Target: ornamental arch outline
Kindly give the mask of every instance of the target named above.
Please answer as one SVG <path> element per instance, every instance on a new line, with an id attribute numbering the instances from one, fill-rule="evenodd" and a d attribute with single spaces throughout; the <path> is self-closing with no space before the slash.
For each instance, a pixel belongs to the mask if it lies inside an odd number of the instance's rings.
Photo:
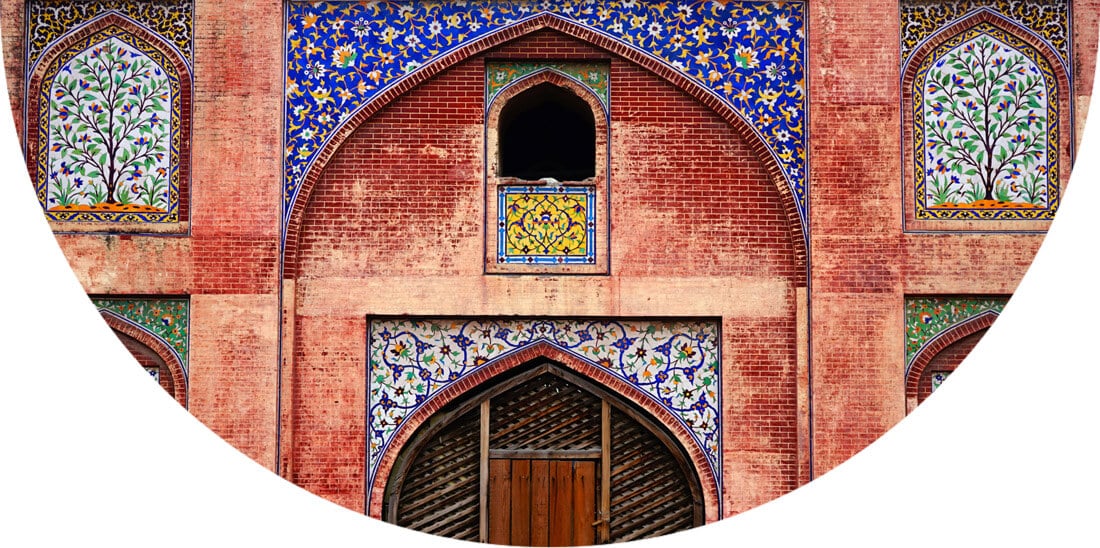
<path id="1" fill-rule="evenodd" d="M 191 68 L 179 50 L 154 31 L 116 11 L 109 11 L 70 30 L 50 44 L 27 69 L 25 100 L 24 148 L 27 168 L 41 205 L 46 206 L 45 198 L 48 188 L 39 183 L 39 163 L 48 155 L 48 137 L 41 134 L 40 122 L 49 115 L 49 105 L 42 102 L 48 94 L 41 88 L 51 83 L 55 74 L 50 67 L 68 62 L 80 53 L 73 49 L 100 34 L 107 40 L 124 36 L 143 46 L 138 49 L 161 67 L 174 72 L 175 79 L 168 78 L 171 91 L 168 150 L 170 171 L 168 189 L 176 194 L 174 207 L 169 203 L 165 220 L 94 220 L 90 222 L 86 219 L 66 220 L 48 219 L 55 232 L 110 233 L 161 233 L 176 234 L 189 232 L 191 171 L 192 97 L 193 85 Z M 150 52 L 160 60 L 149 57 Z"/>
<path id="2" fill-rule="evenodd" d="M 186 409 L 188 405 L 189 386 L 186 371 L 179 357 L 166 341 L 129 321 L 107 310 L 100 310 L 100 314 L 110 329 L 128 336 L 145 346 L 164 362 L 171 374 L 175 393 L 173 398 Z"/>
<path id="3" fill-rule="evenodd" d="M 917 142 L 914 87 L 922 65 L 944 44 L 984 25 L 1000 31 L 1033 51 L 1042 63 L 1048 66 L 1057 89 L 1054 95 L 1058 106 L 1052 109 L 1055 119 L 1047 121 L 1050 128 L 1057 124 L 1055 132 L 1048 129 L 1045 133 L 1054 135 L 1058 138 L 1057 148 L 1048 147 L 1048 152 L 1054 152 L 1048 160 L 1055 167 L 1056 179 L 1048 186 L 1054 191 L 1048 198 L 1048 208 L 1052 217 L 1060 202 L 1060 198 L 1069 182 L 1074 152 L 1072 81 L 1067 70 L 1065 59 L 1044 39 L 1025 27 L 987 7 L 982 7 L 937 30 L 921 43 L 902 61 L 901 74 L 902 164 L 903 231 L 966 232 L 1002 231 L 1043 232 L 1049 227 L 1050 218 L 1037 219 L 1018 216 L 1006 218 L 998 215 L 960 219 L 932 219 L 918 218 L 916 159 Z"/>
<path id="4" fill-rule="evenodd" d="M 550 13 L 542 13 L 513 25 L 502 28 L 472 41 L 457 49 L 433 59 L 383 91 L 356 110 L 335 128 L 307 165 L 297 194 L 285 197 L 284 207 L 289 209 L 284 218 L 283 239 L 284 279 L 294 279 L 297 273 L 298 245 L 305 213 L 314 186 L 319 182 L 326 167 L 347 140 L 377 112 L 412 89 L 449 68 L 497 46 L 543 29 L 554 30 L 615 54 L 649 71 L 705 105 L 731 126 L 761 162 L 779 196 L 786 216 L 796 263 L 800 270 L 807 267 L 808 255 L 808 220 L 804 218 L 797 199 L 778 160 L 763 138 L 742 115 L 716 95 L 677 70 L 637 48 L 579 24 Z"/>
<path id="5" fill-rule="evenodd" d="M 913 359 L 912 363 L 907 367 L 905 379 L 905 390 L 906 414 L 911 413 L 917 406 L 920 380 L 926 368 L 938 354 L 952 344 L 968 336 L 988 328 L 992 325 L 999 315 L 996 311 L 987 311 L 953 326 L 926 343 Z"/>
<path id="6" fill-rule="evenodd" d="M 393 439 L 382 452 L 377 469 L 371 474 L 369 469 L 366 480 L 366 509 L 369 516 L 382 519 L 383 504 L 394 467 L 398 457 L 409 443 L 417 438 L 417 432 L 439 411 L 452 401 L 487 387 L 503 374 L 533 362 L 549 361 L 560 366 L 564 370 L 609 392 L 617 394 L 624 400 L 638 408 L 649 420 L 665 428 L 673 441 L 683 450 L 692 472 L 700 482 L 706 524 L 721 518 L 721 489 L 716 474 L 684 425 L 646 394 L 628 383 L 544 341 L 538 341 L 490 363 L 439 391 L 435 396 L 414 412 L 401 424 Z"/>

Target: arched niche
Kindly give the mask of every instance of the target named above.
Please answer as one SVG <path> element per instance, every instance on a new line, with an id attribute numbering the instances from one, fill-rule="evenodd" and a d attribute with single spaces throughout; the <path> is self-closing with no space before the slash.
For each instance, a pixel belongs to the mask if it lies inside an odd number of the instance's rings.
<path id="1" fill-rule="evenodd" d="M 444 406 L 422 425 L 398 455 L 387 485 L 383 514 L 385 520 L 413 529 L 457 539 L 516 545 L 560 545 L 605 543 L 650 538 L 701 525 L 705 522 L 701 484 L 685 451 L 665 429 L 632 404 L 612 392 L 552 362 L 541 360 L 513 369 Z"/>
<path id="2" fill-rule="evenodd" d="M 544 69 L 513 83 L 493 96 L 486 113 L 486 210 L 496 230 L 486 230 L 486 273 L 568 273 L 599 274 L 608 273 L 609 165 L 609 114 L 600 98 L 587 86 L 556 70 Z"/>
<path id="3" fill-rule="evenodd" d="M 143 367 L 157 367 L 160 373 L 160 386 L 183 407 L 188 407 L 188 388 L 187 375 L 182 363 L 166 342 L 145 330 L 107 311 L 101 311 L 101 316 L 126 348 Z"/>
<path id="4" fill-rule="evenodd" d="M 108 13 L 66 34 L 43 53 L 28 75 L 26 140 L 28 172 L 53 230 L 67 232 L 105 232 L 186 233 L 189 229 L 190 144 L 192 87 L 190 69 L 180 55 L 157 34 L 118 14 Z M 101 78 L 106 73 L 118 74 L 119 78 Z"/>
<path id="5" fill-rule="evenodd" d="M 965 357 L 966 353 L 961 351 L 961 347 L 972 348 L 996 319 L 999 314 L 992 312 L 987 312 L 956 325 L 940 334 L 932 341 L 925 345 L 914 358 L 906 373 L 905 391 L 906 403 L 906 414 L 911 413 L 931 392 L 932 374 L 939 372 L 952 373 Z"/>

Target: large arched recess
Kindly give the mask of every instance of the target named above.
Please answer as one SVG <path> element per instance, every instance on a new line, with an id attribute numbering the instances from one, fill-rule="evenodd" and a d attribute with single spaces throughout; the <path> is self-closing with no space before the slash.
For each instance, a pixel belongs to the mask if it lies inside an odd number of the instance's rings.
<path id="1" fill-rule="evenodd" d="M 804 232 L 797 202 L 779 164 L 762 139 L 736 110 L 703 87 L 664 63 L 622 42 L 611 39 L 590 29 L 553 15 L 545 13 L 474 41 L 422 67 L 397 85 L 386 90 L 358 111 L 336 130 L 315 157 L 303 179 L 301 188 L 294 202 L 285 228 L 284 259 L 284 279 L 296 278 L 298 262 L 298 245 L 304 216 L 313 187 L 318 183 L 329 162 L 360 126 L 380 110 L 410 90 L 445 70 L 484 51 L 543 29 L 551 29 L 601 48 L 635 63 L 675 86 L 711 109 L 732 127 L 761 161 L 779 195 L 785 215 L 798 269 L 805 270 L 808 259 L 808 229 Z"/>
<path id="2" fill-rule="evenodd" d="M 40 136 L 37 120 L 49 106 L 41 104 L 41 88 L 49 65 L 69 49 L 99 32 L 116 27 L 150 45 L 178 75 L 179 96 L 173 99 L 172 111 L 178 109 L 179 126 L 172 140 L 177 152 L 175 167 L 178 177 L 178 221 L 170 223 L 159 223 L 167 228 L 158 228 L 158 223 L 140 223 L 132 227 L 119 223 L 111 223 L 108 232 L 124 232 L 128 231 L 176 233 L 189 231 L 190 211 L 192 112 L 193 90 L 192 69 L 176 49 L 156 33 L 137 23 L 116 13 L 108 13 L 82 25 L 58 40 L 41 54 L 28 77 L 26 92 L 26 118 L 25 131 L 26 165 L 31 181 L 38 181 L 38 157 L 43 151 L 39 146 Z M 102 226 L 89 230 L 93 232 L 103 232 Z M 66 230 L 75 225 L 69 224 L 60 229 Z"/>
<path id="3" fill-rule="evenodd" d="M 449 403 L 469 393 L 482 392 L 479 388 L 491 384 L 503 374 L 531 363 L 548 361 L 559 365 L 567 371 L 603 389 L 607 393 L 617 394 L 620 400 L 627 402 L 647 414 L 649 420 L 662 426 L 683 452 L 700 483 L 706 523 L 720 519 L 720 489 L 703 452 L 693 439 L 690 432 L 677 418 L 646 394 L 611 374 L 544 341 L 540 341 L 490 364 L 442 390 L 434 398 L 408 417 L 381 458 L 372 483 L 367 483 L 367 514 L 381 520 L 387 485 L 399 455 L 407 444 L 415 439 L 420 428 Z"/>

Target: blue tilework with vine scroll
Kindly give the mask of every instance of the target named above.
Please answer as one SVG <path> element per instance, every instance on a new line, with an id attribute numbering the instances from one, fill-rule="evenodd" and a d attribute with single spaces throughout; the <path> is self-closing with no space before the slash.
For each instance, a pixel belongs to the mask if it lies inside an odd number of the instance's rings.
<path id="1" fill-rule="evenodd" d="M 342 125 L 384 91 L 398 85 L 417 70 L 466 45 L 546 13 L 589 29 L 683 73 L 737 112 L 760 137 L 778 163 L 795 198 L 804 234 L 807 230 L 806 189 L 805 2 L 700 1 L 654 2 L 635 0 L 496 1 L 476 0 L 441 2 L 287 2 L 285 41 L 287 65 L 285 88 L 284 230 L 304 179 L 319 152 Z"/>
<path id="2" fill-rule="evenodd" d="M 380 461 L 398 432 L 417 411 L 446 388 L 490 364 L 538 341 L 547 343 L 636 387 L 640 392 L 670 412 L 691 434 L 693 440 L 704 455 L 717 485 L 721 487 L 721 427 L 720 400 L 721 342 L 718 322 L 699 320 L 584 320 L 533 318 L 508 318 L 484 319 L 372 318 L 368 326 L 368 485 L 373 485 Z"/>

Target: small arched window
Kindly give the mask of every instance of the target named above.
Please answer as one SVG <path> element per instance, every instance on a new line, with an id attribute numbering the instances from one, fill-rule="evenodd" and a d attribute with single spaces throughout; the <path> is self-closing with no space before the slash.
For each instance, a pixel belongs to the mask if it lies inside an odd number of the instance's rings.
<path id="1" fill-rule="evenodd" d="M 488 108 L 486 115 L 486 195 L 489 218 L 496 221 L 496 230 L 486 230 L 486 273 L 563 273 L 602 274 L 607 272 L 607 235 L 608 112 L 608 66 L 601 63 L 543 63 L 500 61 L 487 64 L 487 86 Z"/>
<path id="2" fill-rule="evenodd" d="M 580 181 L 595 176 L 595 119 L 590 106 L 570 90 L 547 83 L 542 83 L 524 91 L 508 102 L 501 112 L 499 125 L 500 145 L 500 176 L 529 180 L 537 180 L 548 177 L 561 181 Z"/>

